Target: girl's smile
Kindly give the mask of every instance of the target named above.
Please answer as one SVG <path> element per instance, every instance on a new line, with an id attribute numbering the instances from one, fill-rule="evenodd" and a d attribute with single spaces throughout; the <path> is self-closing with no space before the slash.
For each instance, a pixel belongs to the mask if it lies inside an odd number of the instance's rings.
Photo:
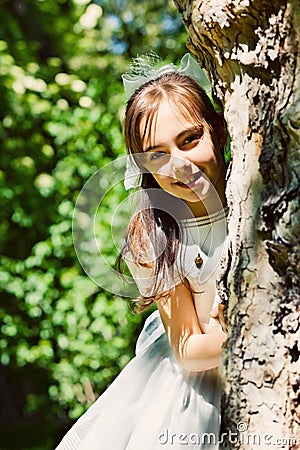
<path id="1" fill-rule="evenodd" d="M 183 188 L 187 188 L 191 189 L 195 187 L 198 183 L 197 183 L 200 178 L 202 175 L 202 171 L 198 171 L 198 172 L 193 174 L 182 180 L 176 181 L 175 184 Z"/>
<path id="2" fill-rule="evenodd" d="M 203 119 L 203 124 L 196 124 L 185 118 L 173 104 L 167 101 L 163 101 L 158 110 L 156 120 L 144 142 L 144 166 L 152 175 L 162 189 L 171 194 L 184 200 L 196 216 L 207 214 L 208 209 L 211 213 L 225 205 L 225 165 L 221 151 L 218 136 L 212 132 Z M 142 120 L 141 129 L 145 126 Z"/>

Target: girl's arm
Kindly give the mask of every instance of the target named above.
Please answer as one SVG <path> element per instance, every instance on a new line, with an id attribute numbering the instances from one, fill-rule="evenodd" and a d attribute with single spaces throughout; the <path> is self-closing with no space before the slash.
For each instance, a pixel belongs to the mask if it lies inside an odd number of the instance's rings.
<path id="1" fill-rule="evenodd" d="M 205 327 L 201 329 L 195 308 L 192 294 L 186 286 L 179 284 L 175 289 L 173 294 L 169 298 L 157 302 L 158 307 L 162 321 L 166 330 L 171 346 L 176 357 L 181 366 L 188 371 L 195 372 L 208 370 L 218 366 L 220 361 L 222 345 L 226 338 L 226 334 L 217 327 Z"/>

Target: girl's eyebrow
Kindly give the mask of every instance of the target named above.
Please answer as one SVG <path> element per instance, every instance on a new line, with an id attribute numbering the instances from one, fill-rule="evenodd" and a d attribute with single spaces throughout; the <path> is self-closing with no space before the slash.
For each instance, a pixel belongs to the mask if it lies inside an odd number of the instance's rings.
<path id="1" fill-rule="evenodd" d="M 147 147 L 144 151 L 143 149 L 143 152 L 147 152 L 158 148 L 160 148 L 164 145 L 160 144 L 162 145 L 155 145 Z"/>
<path id="2" fill-rule="evenodd" d="M 178 134 L 177 138 L 175 139 L 179 139 L 186 134 L 195 133 L 200 132 L 198 131 L 203 130 L 203 125 L 199 124 L 200 125 L 196 125 L 185 130 Z"/>
<path id="3" fill-rule="evenodd" d="M 179 140 L 186 134 L 192 133 L 199 132 L 199 129 L 203 129 L 203 125 L 200 125 L 200 124 L 187 129 L 186 129 L 182 131 L 177 135 L 175 139 L 176 141 Z M 165 145 L 163 144 L 159 144 L 155 145 L 151 145 L 147 147 L 146 148 L 143 152 L 146 152 L 160 148 L 161 148 Z"/>

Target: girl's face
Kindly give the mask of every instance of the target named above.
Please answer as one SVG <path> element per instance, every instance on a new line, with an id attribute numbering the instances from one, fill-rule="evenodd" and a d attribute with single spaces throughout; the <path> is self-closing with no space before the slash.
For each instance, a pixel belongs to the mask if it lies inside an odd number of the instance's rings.
<path id="1" fill-rule="evenodd" d="M 144 166 L 153 176 L 161 188 L 173 195 L 184 200 L 195 216 L 201 216 L 219 209 L 226 204 L 225 195 L 225 164 L 220 149 L 219 137 L 209 129 L 206 123 L 196 125 L 194 121 L 185 118 L 171 102 L 163 101 L 158 110 L 155 124 L 143 144 L 144 160 Z M 145 124 L 141 121 L 141 131 L 143 131 Z M 220 136 L 221 141 L 224 136 Z"/>

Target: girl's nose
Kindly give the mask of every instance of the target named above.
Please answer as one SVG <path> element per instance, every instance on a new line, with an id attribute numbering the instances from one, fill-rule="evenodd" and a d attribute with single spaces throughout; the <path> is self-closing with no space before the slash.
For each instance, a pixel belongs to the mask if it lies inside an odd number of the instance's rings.
<path id="1" fill-rule="evenodd" d="M 191 172 L 192 172 L 190 163 L 186 160 L 176 156 L 171 156 L 170 160 L 170 164 L 175 175 L 180 176 L 180 174 L 187 175 Z"/>

